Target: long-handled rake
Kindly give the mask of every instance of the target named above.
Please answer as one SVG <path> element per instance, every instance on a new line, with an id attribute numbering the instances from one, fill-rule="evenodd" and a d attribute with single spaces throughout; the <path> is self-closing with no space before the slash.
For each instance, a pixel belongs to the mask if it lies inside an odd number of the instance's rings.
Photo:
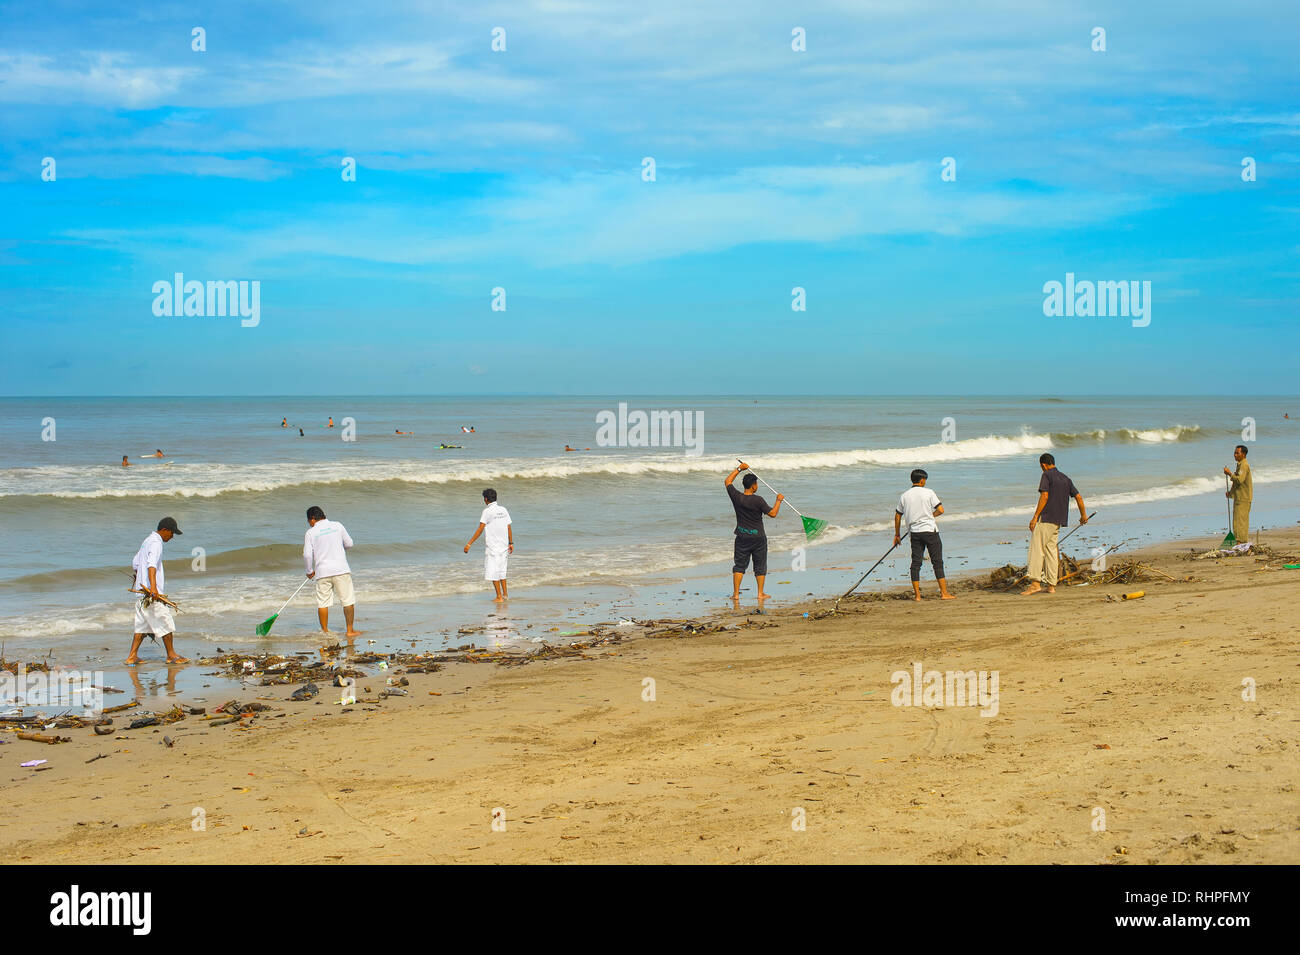
<path id="1" fill-rule="evenodd" d="M 857 581 L 853 586 L 836 600 L 831 610 L 817 614 L 818 618 L 830 616 L 838 612 L 838 608 L 841 601 L 853 593 L 861 584 L 892 552 L 905 539 L 910 535 L 910 530 L 903 533 L 898 542 L 892 545 L 886 553 L 865 573 Z"/>
<path id="2" fill-rule="evenodd" d="M 255 632 L 257 636 L 265 636 L 269 634 L 272 626 L 278 617 L 293 599 L 295 599 L 311 578 L 305 578 L 293 595 L 275 613 L 258 625 Z"/>
<path id="3" fill-rule="evenodd" d="M 830 523 L 826 520 L 805 516 L 793 506 L 788 499 L 783 499 L 783 503 L 800 517 L 807 540 L 811 541 L 821 534 Z M 756 479 L 775 494 L 779 492 L 755 473 Z M 745 463 L 739 459 L 737 463 Z"/>
<path id="4" fill-rule="evenodd" d="M 1229 528 L 1228 532 L 1221 543 L 1221 548 L 1227 548 L 1235 546 L 1237 542 L 1235 535 L 1233 513 L 1234 503 L 1229 495 L 1227 503 L 1228 510 Z M 1226 476 L 1226 489 L 1230 495 L 1232 483 L 1231 477 Z"/>

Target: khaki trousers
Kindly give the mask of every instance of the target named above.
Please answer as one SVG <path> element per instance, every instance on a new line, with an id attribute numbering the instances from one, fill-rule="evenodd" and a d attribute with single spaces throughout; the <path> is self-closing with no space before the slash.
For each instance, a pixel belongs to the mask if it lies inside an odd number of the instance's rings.
<path id="1" fill-rule="evenodd" d="M 1249 520 L 1251 505 L 1251 500 L 1233 502 L 1233 534 L 1238 542 L 1246 542 L 1249 538 Z"/>
<path id="2" fill-rule="evenodd" d="M 1028 559 L 1027 576 L 1030 581 L 1040 581 L 1049 586 L 1055 586 L 1058 581 L 1059 563 L 1058 540 L 1059 525 L 1040 521 L 1032 533 Z"/>

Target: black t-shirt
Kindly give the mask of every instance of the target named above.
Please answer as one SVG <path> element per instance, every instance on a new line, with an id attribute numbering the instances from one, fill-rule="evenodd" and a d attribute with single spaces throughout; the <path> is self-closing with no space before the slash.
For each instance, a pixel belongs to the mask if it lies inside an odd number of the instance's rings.
<path id="1" fill-rule="evenodd" d="M 1048 493 L 1048 499 L 1039 519 L 1043 522 L 1063 526 L 1067 525 L 1070 499 L 1079 494 L 1071 479 L 1057 468 L 1051 468 L 1043 472 L 1038 491 Z"/>
<path id="2" fill-rule="evenodd" d="M 765 537 L 763 515 L 771 509 L 763 498 L 757 494 L 744 494 L 730 483 L 726 487 L 736 515 L 737 526 L 736 533 L 746 536 Z"/>

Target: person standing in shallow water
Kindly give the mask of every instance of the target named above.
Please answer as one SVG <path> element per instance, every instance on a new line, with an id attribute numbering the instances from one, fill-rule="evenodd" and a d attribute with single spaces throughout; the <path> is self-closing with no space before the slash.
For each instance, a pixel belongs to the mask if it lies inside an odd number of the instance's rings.
<path id="1" fill-rule="evenodd" d="M 164 517 L 158 524 L 156 530 L 144 539 L 133 561 L 135 580 L 133 590 L 142 595 L 136 605 L 133 640 L 129 654 L 124 663 L 129 666 L 136 666 L 140 661 L 138 651 L 145 634 L 150 633 L 162 640 L 167 654 L 167 662 L 173 664 L 189 662 L 174 650 L 174 622 L 171 609 L 158 598 L 165 598 L 165 580 L 162 559 L 163 544 L 182 533 L 173 517 Z"/>
<path id="2" fill-rule="evenodd" d="M 484 535 L 485 555 L 485 579 L 493 583 L 495 594 L 494 602 L 502 602 L 508 599 L 507 571 L 508 555 L 513 553 L 512 523 L 508 511 L 497 502 L 497 492 L 490 488 L 483 491 L 484 509 L 481 514 L 480 521 L 473 535 L 464 547 L 464 552 L 469 553 L 470 548 L 480 535 Z"/>
<path id="3" fill-rule="evenodd" d="M 342 523 L 327 519 L 323 509 L 315 505 L 307 510 L 309 530 L 305 533 L 303 554 L 308 578 L 315 580 L 315 588 L 318 604 L 318 616 L 322 635 L 332 635 L 328 628 L 329 609 L 336 593 L 343 608 L 346 626 L 345 635 L 350 642 L 363 632 L 355 630 L 355 598 L 353 582 L 345 551 L 353 546 L 353 541 Z"/>
<path id="4" fill-rule="evenodd" d="M 763 521 L 764 516 L 777 517 L 785 495 L 778 493 L 775 505 L 769 509 L 765 500 L 756 493 L 758 479 L 753 473 L 746 474 L 742 482 L 745 489 L 742 493 L 736 490 L 733 482 L 740 473 L 748 470 L 748 465 L 742 462 L 723 480 L 735 513 L 736 522 L 733 551 L 733 603 L 738 602 L 743 577 L 752 560 L 759 601 L 767 598 L 764 588 L 767 565 L 768 547 Z"/>

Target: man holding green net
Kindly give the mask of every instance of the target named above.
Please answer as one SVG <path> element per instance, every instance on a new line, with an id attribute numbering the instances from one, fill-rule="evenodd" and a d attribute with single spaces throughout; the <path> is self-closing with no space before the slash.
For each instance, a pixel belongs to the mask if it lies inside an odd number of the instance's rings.
<path id="1" fill-rule="evenodd" d="M 724 482 L 735 513 L 736 521 L 733 557 L 733 602 L 739 599 L 742 579 L 752 559 L 759 600 L 766 599 L 768 595 L 764 591 L 764 583 L 767 570 L 767 540 L 763 523 L 764 515 L 776 518 L 785 495 L 777 493 L 775 505 L 769 509 L 765 500 L 756 493 L 758 480 L 753 473 L 746 474 L 743 480 L 744 492 L 736 491 L 733 482 L 740 473 L 748 470 L 748 464 L 741 462 L 726 478 Z"/>

